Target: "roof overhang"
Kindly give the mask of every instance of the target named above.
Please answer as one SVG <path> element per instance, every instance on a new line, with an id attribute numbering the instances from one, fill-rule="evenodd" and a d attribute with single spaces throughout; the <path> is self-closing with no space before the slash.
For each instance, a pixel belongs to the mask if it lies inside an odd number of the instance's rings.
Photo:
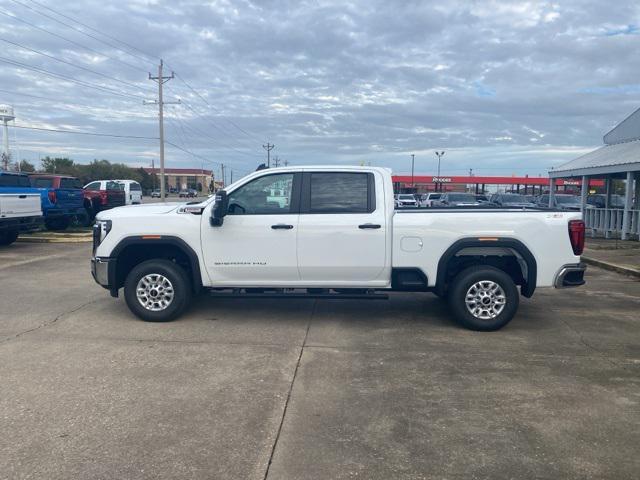
<path id="1" fill-rule="evenodd" d="M 585 168 L 579 168 L 568 170 L 555 170 L 549 171 L 549 178 L 562 178 L 588 176 L 602 176 L 620 173 L 625 173 L 629 171 L 640 171 L 640 160 L 639 162 L 626 164 L 605 166 Z"/>

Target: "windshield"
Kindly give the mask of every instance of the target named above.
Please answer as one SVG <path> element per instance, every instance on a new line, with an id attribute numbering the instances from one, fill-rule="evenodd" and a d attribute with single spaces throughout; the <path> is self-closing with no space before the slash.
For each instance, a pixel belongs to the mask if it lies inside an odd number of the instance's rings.
<path id="1" fill-rule="evenodd" d="M 575 204 L 579 205 L 580 201 L 579 197 L 575 196 L 556 196 L 556 202 L 559 204 Z"/>
<path id="2" fill-rule="evenodd" d="M 451 201 L 462 202 L 476 202 L 475 196 L 471 194 L 450 194 L 449 196 L 449 200 Z"/>
<path id="3" fill-rule="evenodd" d="M 510 203 L 529 203 L 529 201 L 525 196 L 516 194 L 510 194 L 508 195 L 504 195 L 503 198 L 503 202 Z"/>
<path id="4" fill-rule="evenodd" d="M 399 199 L 402 200 L 415 200 L 414 196 L 409 194 L 402 194 L 404 195 L 399 195 Z"/>

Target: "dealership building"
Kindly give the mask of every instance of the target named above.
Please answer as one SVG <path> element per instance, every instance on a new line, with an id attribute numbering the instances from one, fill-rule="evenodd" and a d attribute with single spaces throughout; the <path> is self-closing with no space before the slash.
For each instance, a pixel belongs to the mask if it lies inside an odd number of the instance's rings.
<path id="1" fill-rule="evenodd" d="M 213 171 L 209 170 L 201 169 L 173 168 L 164 168 L 165 180 L 165 185 L 169 188 L 173 188 L 177 190 L 191 189 L 202 190 L 208 190 L 210 182 L 213 178 Z M 160 177 L 160 168 L 143 168 L 150 175 L 154 174 Z M 202 188 L 197 188 L 199 184 Z"/>
<path id="2" fill-rule="evenodd" d="M 586 225 L 594 233 L 600 233 L 607 237 L 618 236 L 622 239 L 639 239 L 640 231 L 640 109 L 638 109 L 605 135 L 603 139 L 603 146 L 556 168 L 549 172 L 551 183 L 557 183 L 559 178 L 569 178 L 583 182 L 590 182 L 597 178 L 604 181 L 605 200 L 603 208 L 587 208 L 587 191 L 582 191 L 582 208 Z M 614 179 L 624 183 L 624 196 L 615 195 L 613 188 Z"/>

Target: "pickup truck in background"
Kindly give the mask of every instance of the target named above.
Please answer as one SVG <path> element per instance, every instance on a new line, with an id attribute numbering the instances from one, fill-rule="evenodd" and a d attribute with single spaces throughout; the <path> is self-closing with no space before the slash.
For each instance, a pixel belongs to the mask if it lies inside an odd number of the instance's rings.
<path id="1" fill-rule="evenodd" d="M 0 171 L 0 245 L 8 245 L 16 241 L 20 232 L 32 231 L 40 227 L 42 220 L 40 193 L 31 187 L 28 176 L 20 173 Z"/>
<path id="2" fill-rule="evenodd" d="M 32 187 L 36 188 L 40 193 L 41 197 L 41 205 L 46 228 L 50 230 L 64 230 L 68 227 L 72 220 L 76 219 L 82 223 L 86 215 L 82 185 L 78 179 L 73 177 L 53 174 L 30 174 L 29 177 Z"/>
<path id="3" fill-rule="evenodd" d="M 538 287 L 574 287 L 584 284 L 585 265 L 579 262 L 584 243 L 584 224 L 579 213 L 534 209 L 503 209 L 476 207 L 395 210 L 391 171 L 373 167 L 288 167 L 257 171 L 216 193 L 215 197 L 196 204 L 150 204 L 98 213 L 93 232 L 92 274 L 97 282 L 117 297 L 122 287 L 127 305 L 134 314 L 146 321 L 169 321 L 179 316 L 188 306 L 193 295 L 205 289 L 218 296 L 259 296 L 381 299 L 390 291 L 431 292 L 447 299 L 453 316 L 463 325 L 473 330 L 496 330 L 507 324 L 517 312 L 520 296 L 531 297 Z M 275 191 L 288 200 L 272 202 Z"/>
<path id="4" fill-rule="evenodd" d="M 126 205 L 126 196 L 123 185 L 114 181 L 108 180 L 101 180 L 89 183 L 83 187 L 84 205 L 88 220 L 92 221 L 99 212 L 120 206 Z"/>

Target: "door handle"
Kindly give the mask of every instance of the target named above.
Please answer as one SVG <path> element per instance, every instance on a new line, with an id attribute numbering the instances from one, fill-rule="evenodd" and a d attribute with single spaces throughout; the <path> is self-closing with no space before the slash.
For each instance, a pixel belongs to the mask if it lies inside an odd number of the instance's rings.
<path id="1" fill-rule="evenodd" d="M 272 229 L 282 229 L 286 230 L 293 229 L 293 225 L 283 224 L 276 224 L 271 226 Z"/>
<path id="2" fill-rule="evenodd" d="M 368 224 L 362 224 L 357 227 L 360 229 L 380 229 L 382 225 L 376 224 L 366 223 Z"/>

